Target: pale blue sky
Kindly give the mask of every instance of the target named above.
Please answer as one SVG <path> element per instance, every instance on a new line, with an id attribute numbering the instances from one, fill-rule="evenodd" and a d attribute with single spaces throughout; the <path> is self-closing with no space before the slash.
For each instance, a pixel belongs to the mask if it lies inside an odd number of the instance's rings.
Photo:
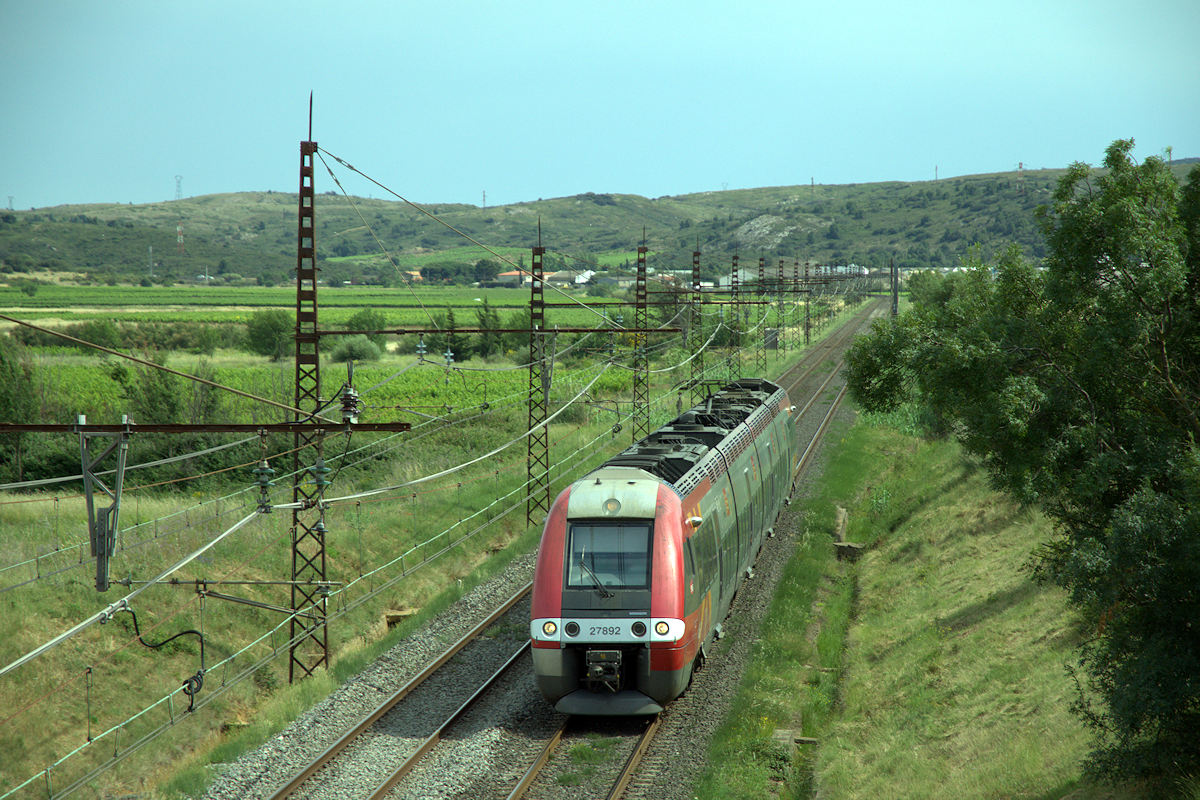
<path id="1" fill-rule="evenodd" d="M 298 141 L 306 138 L 308 91 L 315 91 L 314 140 L 401 193 L 418 202 L 480 202 L 484 190 L 491 205 L 594 191 L 662 195 L 782 184 L 926 180 L 954 175 L 1099 162 L 1112 139 L 1134 137 L 1139 158 L 1173 147 L 1175 157 L 1200 156 L 1200 4 L 1199 0 L 947 2 L 852 0 L 837 2 L 630 2 L 307 2 L 124 0 L 0 0 L 0 204 L 20 209 L 81 202 L 150 202 L 173 199 L 179 174 L 185 196 L 245 190 L 297 190 Z M 383 196 L 377 188 L 349 179 L 354 194 Z M 318 192 L 333 188 L 323 170 L 317 177 Z"/>

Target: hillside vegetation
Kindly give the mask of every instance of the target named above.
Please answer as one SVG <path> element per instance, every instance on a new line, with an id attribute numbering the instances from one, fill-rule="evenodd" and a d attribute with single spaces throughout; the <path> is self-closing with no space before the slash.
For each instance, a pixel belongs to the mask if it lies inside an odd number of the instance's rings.
<path id="1" fill-rule="evenodd" d="M 932 182 L 768 187 L 652 198 L 634 195 L 593 193 L 486 208 L 464 205 L 430 205 L 428 211 L 518 263 L 536 241 L 539 218 L 547 251 L 546 269 L 621 266 L 632 260 L 644 228 L 652 266 L 662 269 L 690 266 L 692 249 L 704 251 L 703 268 L 708 276 L 726 270 L 735 249 L 751 265 L 763 254 L 772 265 L 780 258 L 884 267 L 892 257 L 903 267 L 954 266 L 971 245 L 984 242 L 990 250 L 1015 243 L 1028 257 L 1041 258 L 1042 244 L 1031 211 L 1046 202 L 1062 169 L 952 177 Z M 65 206 L 0 213 L 0 272 L 11 281 L 66 274 L 91 282 L 164 283 L 210 279 L 222 283 L 285 283 L 295 263 L 297 203 L 294 193 L 262 192 L 212 195 L 145 205 L 98 204 Z M 401 272 L 443 262 L 462 264 L 495 257 L 400 201 L 347 197 L 326 191 L 317 197 L 317 248 L 326 282 L 397 284 Z M 184 226 L 185 253 L 178 252 L 177 225 Z"/>

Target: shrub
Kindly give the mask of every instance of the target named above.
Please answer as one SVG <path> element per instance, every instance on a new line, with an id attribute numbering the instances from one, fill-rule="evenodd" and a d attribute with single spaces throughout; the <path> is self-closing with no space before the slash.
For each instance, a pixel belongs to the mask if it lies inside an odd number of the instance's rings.
<path id="1" fill-rule="evenodd" d="M 378 361 L 381 356 L 381 349 L 365 335 L 356 335 L 344 339 L 333 351 L 332 358 L 335 362 L 360 361 Z"/>

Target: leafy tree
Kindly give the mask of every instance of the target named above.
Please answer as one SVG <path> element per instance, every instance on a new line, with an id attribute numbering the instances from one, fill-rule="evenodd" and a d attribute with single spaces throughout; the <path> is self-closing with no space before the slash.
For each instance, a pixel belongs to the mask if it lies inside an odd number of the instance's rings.
<path id="1" fill-rule="evenodd" d="M 506 271 L 507 266 L 493 259 L 481 259 L 475 263 L 472 274 L 475 281 L 482 282 L 494 281 L 499 273 Z"/>
<path id="2" fill-rule="evenodd" d="M 26 359 L 18 348 L 0 339 L 0 421 L 19 423 L 32 423 L 37 410 L 37 405 L 33 385 L 34 372 L 32 364 Z M 3 437 L 5 446 L 0 446 L 0 464 L 10 464 L 16 481 L 24 480 L 24 444 L 28 434 L 14 433 Z"/>
<path id="3" fill-rule="evenodd" d="M 247 322 L 246 346 L 251 352 L 267 356 L 274 360 L 279 360 L 290 354 L 294 346 L 295 323 L 289 313 L 281 309 L 264 309 L 255 312 Z"/>
<path id="4" fill-rule="evenodd" d="M 381 311 L 371 308 L 364 308 L 352 315 L 346 323 L 346 330 L 360 330 L 373 331 L 365 335 L 380 350 L 386 346 L 386 336 L 378 331 L 387 327 L 385 315 Z"/>
<path id="5" fill-rule="evenodd" d="M 532 326 L 532 317 L 530 308 L 526 307 L 508 314 L 505 320 L 504 327 L 512 331 L 522 331 L 515 333 L 503 333 L 503 341 L 505 349 L 515 351 L 523 347 L 527 348 L 529 344 L 529 334 L 525 332 Z"/>
<path id="6" fill-rule="evenodd" d="M 501 327 L 501 321 L 498 313 L 489 303 L 485 296 L 480 307 L 475 309 L 478 326 L 483 332 L 476 337 L 474 350 L 480 356 L 486 358 L 500 351 L 502 347 L 502 336 L 497 332 Z"/>
<path id="7" fill-rule="evenodd" d="M 109 375 L 121 387 L 124 404 L 121 411 L 128 414 L 135 423 L 173 423 L 182 422 L 205 423 L 215 421 L 221 410 L 221 391 L 211 386 L 191 381 L 152 366 L 117 361 L 109 366 Z M 211 437 L 203 434 L 165 434 L 147 436 L 139 451 L 148 457 L 154 454 L 172 456 L 178 453 L 202 449 L 212 444 Z M 216 380 L 215 371 L 208 361 L 201 359 L 193 374 L 211 381 Z M 167 353 L 159 351 L 151 354 L 147 359 L 158 364 L 165 364 Z M 185 474 L 191 467 L 178 465 L 168 470 L 173 474 Z"/>
<path id="8" fill-rule="evenodd" d="M 1012 249 L 991 266 L 974 257 L 969 272 L 914 282 L 913 312 L 878 326 L 852 349 L 848 369 L 852 390 L 866 408 L 883 409 L 913 397 L 985 462 L 997 484 L 1023 501 L 1035 503 L 1058 523 L 1058 535 L 1038 552 L 1037 573 L 1063 586 L 1079 609 L 1089 633 L 1080 650 L 1077 673 L 1083 688 L 1074 708 L 1098 735 L 1089 766 L 1101 775 L 1158 777 L 1200 771 L 1200 497 L 1200 168 L 1194 169 L 1182 191 L 1161 159 L 1131 160 L 1132 141 L 1117 141 L 1106 151 L 1106 172 L 1096 176 L 1086 165 L 1072 164 L 1040 218 L 1048 249 L 1044 272 L 1036 270 Z"/>

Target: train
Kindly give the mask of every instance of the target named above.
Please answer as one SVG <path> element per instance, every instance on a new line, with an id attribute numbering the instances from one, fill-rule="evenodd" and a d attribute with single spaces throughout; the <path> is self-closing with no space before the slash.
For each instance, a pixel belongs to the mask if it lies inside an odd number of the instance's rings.
<path id="1" fill-rule="evenodd" d="M 756 556 L 791 491 L 798 456 L 792 405 L 784 388 L 766 379 L 750 378 L 728 382 L 704 400 L 561 491 L 546 517 L 537 555 L 532 591 L 530 633 L 534 674 L 539 691 L 559 712 L 575 715 L 616 716 L 654 714 L 686 690 L 695 671 L 702 667 L 710 641 L 722 634 L 722 622 L 743 579 L 751 575 Z"/>

